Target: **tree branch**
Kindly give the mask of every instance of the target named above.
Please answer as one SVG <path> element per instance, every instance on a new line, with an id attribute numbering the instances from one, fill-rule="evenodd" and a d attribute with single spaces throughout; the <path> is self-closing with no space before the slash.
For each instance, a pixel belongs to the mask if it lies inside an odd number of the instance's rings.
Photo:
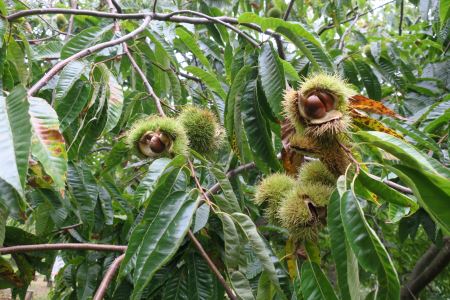
<path id="1" fill-rule="evenodd" d="M 219 23 L 218 21 L 221 21 L 225 23 L 236 25 L 238 24 L 269 35 L 277 36 L 278 34 L 270 30 L 263 32 L 260 26 L 252 23 L 239 23 L 237 19 L 227 16 L 211 17 L 207 18 L 203 17 L 195 17 L 177 16 L 172 13 L 165 14 L 161 13 L 131 13 L 127 14 L 117 13 L 111 13 L 98 11 L 75 9 L 51 8 L 44 9 L 34 9 L 18 11 L 6 17 L 7 20 L 11 22 L 23 17 L 36 15 L 49 14 L 63 14 L 84 15 L 105 18 L 129 20 L 132 19 L 138 20 L 139 19 L 143 19 L 149 16 L 154 20 L 161 21 L 167 21 L 177 23 L 202 24 Z"/>
<path id="2" fill-rule="evenodd" d="M 401 0 L 400 5 L 400 15 L 398 31 L 399 36 L 403 35 L 402 34 L 402 29 L 404 14 L 404 2 L 405 1 Z"/>
<path id="3" fill-rule="evenodd" d="M 93 300 L 101 300 L 103 299 L 110 284 L 114 278 L 115 274 L 117 271 L 121 263 L 125 257 L 124 253 L 116 258 L 110 266 L 103 279 L 93 298 Z"/>
<path id="4" fill-rule="evenodd" d="M 230 300 L 237 300 L 237 298 L 231 289 L 228 285 L 220 272 L 210 258 L 200 243 L 196 238 L 192 232 L 193 231 L 189 230 L 188 233 L 189 238 L 191 239 L 194 245 L 205 260 L 210 268 L 216 276 L 224 288 Z"/>
<path id="5" fill-rule="evenodd" d="M 430 255 L 436 252 L 432 248 L 436 246 L 432 245 L 430 248 L 417 263 L 411 275 L 417 275 L 415 276 L 411 276 L 410 280 L 404 285 L 401 291 L 401 299 L 403 300 L 416 299 L 421 291 L 444 270 L 450 262 L 450 238 L 444 238 L 444 245 L 442 249 L 440 249 L 437 255 Z M 419 269 L 420 266 L 425 267 L 421 272 Z"/>
<path id="6" fill-rule="evenodd" d="M 52 78 L 68 64 L 71 62 L 89 55 L 95 52 L 124 42 L 132 38 L 137 35 L 145 29 L 149 23 L 152 17 L 147 16 L 139 27 L 133 31 L 122 37 L 117 39 L 95 45 L 91 47 L 85 49 L 61 61 L 56 64 L 38 81 L 28 90 L 28 95 L 31 96 L 35 95 L 42 87 L 46 85 L 48 81 Z"/>
<path id="7" fill-rule="evenodd" d="M 26 252 L 42 251 L 55 250 L 86 250 L 105 251 L 109 251 L 124 252 L 127 248 L 126 246 L 114 245 L 100 244 L 78 243 L 57 243 L 55 244 L 44 244 L 24 245 L 5 247 L 0 248 L 0 254 L 6 254 Z"/>

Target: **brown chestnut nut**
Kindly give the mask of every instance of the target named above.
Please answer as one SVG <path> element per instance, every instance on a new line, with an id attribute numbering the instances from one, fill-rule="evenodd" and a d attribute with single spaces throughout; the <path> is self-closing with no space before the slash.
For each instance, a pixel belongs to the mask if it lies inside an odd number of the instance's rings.
<path id="1" fill-rule="evenodd" d="M 329 111 L 335 108 L 334 107 L 335 102 L 334 97 L 330 94 L 326 92 L 316 92 L 315 95 L 317 95 L 322 102 L 325 106 L 326 111 Z"/>
<path id="2" fill-rule="evenodd" d="M 160 153 L 164 151 L 166 147 L 162 141 L 161 140 L 159 136 L 155 135 L 151 138 L 151 139 L 149 143 L 150 149 L 155 153 Z"/>
<path id="3" fill-rule="evenodd" d="M 311 95 L 306 98 L 301 97 L 301 101 L 300 104 L 302 105 L 304 113 L 306 114 L 306 116 L 312 119 L 318 119 L 324 117 L 326 114 L 326 109 L 324 104 L 317 95 Z"/>

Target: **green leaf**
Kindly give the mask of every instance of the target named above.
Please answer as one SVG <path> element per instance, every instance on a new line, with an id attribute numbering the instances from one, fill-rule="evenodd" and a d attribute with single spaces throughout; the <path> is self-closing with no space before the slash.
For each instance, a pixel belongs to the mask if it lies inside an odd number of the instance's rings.
<path id="1" fill-rule="evenodd" d="M 55 109 L 58 115 L 60 122 L 60 127 L 61 131 L 65 131 L 67 127 L 73 123 L 79 116 L 83 109 L 86 105 L 88 101 L 89 97 L 90 87 L 84 81 L 78 80 L 72 87 L 68 92 L 64 98 L 59 101 L 55 103 Z"/>
<path id="2" fill-rule="evenodd" d="M 55 101 L 58 105 L 69 92 L 77 80 L 79 80 L 85 71 L 86 66 L 83 62 L 77 61 L 72 61 L 64 67 L 58 79 L 57 84 L 55 88 Z M 66 97 L 65 101 L 74 101 L 74 99 L 67 99 Z"/>
<path id="3" fill-rule="evenodd" d="M 3 46 L 4 35 L 6 31 L 7 27 L 7 21 L 3 19 L 0 19 L 0 48 L 4 47 Z"/>
<path id="4" fill-rule="evenodd" d="M 220 215 L 222 221 L 223 231 L 223 237 L 225 245 L 225 261 L 228 268 L 235 269 L 239 266 L 239 253 L 240 251 L 239 236 L 234 223 L 230 215 L 225 213 Z"/>
<path id="5" fill-rule="evenodd" d="M 24 284 L 14 271 L 13 267 L 11 265 L 7 260 L 2 257 L 0 257 L 0 289 L 3 289 L 22 286 Z"/>
<path id="6" fill-rule="evenodd" d="M 59 123 L 57 114 L 49 104 L 43 99 L 34 97 L 30 97 L 29 100 L 30 105 L 29 112 L 34 133 L 32 141 L 32 153 L 41 163 L 45 171 L 53 180 L 57 189 L 60 191 L 64 191 L 67 169 L 67 155 L 65 147 L 65 142 L 63 137 L 59 130 Z"/>
<path id="7" fill-rule="evenodd" d="M 395 165 L 389 169 L 396 173 L 406 184 L 410 186 L 414 193 L 418 198 L 421 205 L 439 225 L 443 228 L 445 232 L 450 233 L 450 211 L 448 208 L 450 204 L 450 183 L 449 179 L 433 173 L 403 165 Z"/>
<path id="8" fill-rule="evenodd" d="M 378 291 L 377 299 L 398 299 L 400 292 L 400 285 L 396 270 L 385 248 L 377 235 L 367 222 L 358 201 L 351 191 L 346 191 L 341 198 L 340 212 L 343 223 L 344 229 L 347 239 L 361 266 L 368 271 L 377 274 L 380 287 Z"/>
<path id="9" fill-rule="evenodd" d="M 230 279 L 233 287 L 236 293 L 240 299 L 245 300 L 253 300 L 255 299 L 249 282 L 247 278 L 242 273 L 238 271 L 235 271 L 231 273 Z"/>
<path id="10" fill-rule="evenodd" d="M 233 218 L 242 230 L 260 261 L 264 269 L 267 273 L 272 283 L 274 283 L 276 287 L 280 288 L 279 282 L 275 268 L 274 264 L 271 259 L 269 252 L 266 245 L 261 237 L 258 232 L 255 225 L 248 215 L 240 213 L 233 213 L 232 216 Z"/>
<path id="11" fill-rule="evenodd" d="M 188 291 L 188 280 L 186 272 L 186 267 L 182 267 L 182 270 L 178 270 L 172 274 L 172 275 L 164 285 L 163 297 L 161 298 L 164 300 L 189 300 Z"/>
<path id="12" fill-rule="evenodd" d="M 411 167 L 439 174 L 445 177 L 450 177 L 450 171 L 439 163 L 439 162 L 423 154 L 411 145 L 397 138 L 383 132 L 369 131 L 363 132 L 359 131 L 356 135 L 364 141 L 383 149 L 395 156 L 405 164 Z"/>
<path id="13" fill-rule="evenodd" d="M 272 142 L 270 127 L 262 114 L 261 109 L 257 100 L 257 80 L 250 80 L 248 82 L 241 100 L 242 117 L 250 148 L 252 151 L 257 166 L 263 170 L 267 170 L 267 167 L 277 170 L 281 167 L 276 156 Z"/>
<path id="14" fill-rule="evenodd" d="M 103 133 L 106 133 L 110 131 L 116 126 L 119 121 L 123 108 L 124 97 L 121 85 L 120 85 L 115 77 L 109 69 L 103 63 L 96 66 L 99 68 L 101 75 L 101 84 L 105 89 L 107 104 L 107 118 L 105 126 L 103 129 Z"/>
<path id="15" fill-rule="evenodd" d="M 69 164 L 68 173 L 68 182 L 69 188 L 77 204 L 79 216 L 83 223 L 90 227 L 92 227 L 94 223 L 95 219 L 94 211 L 97 201 L 98 192 L 97 187 L 94 181 L 95 180 L 86 168 L 72 164 Z"/>
<path id="16" fill-rule="evenodd" d="M 156 271 L 160 268 L 173 256 L 180 245 L 191 224 L 191 220 L 197 205 L 195 197 L 186 193 L 185 189 L 179 190 L 186 185 L 187 178 L 182 169 L 176 168 L 168 173 L 169 178 L 165 177 L 167 180 L 162 181 L 153 192 L 151 196 L 152 201 L 148 205 L 140 224 L 132 231 L 125 258 L 121 266 L 119 278 L 123 278 L 135 265 L 135 270 L 133 274 L 135 286 L 131 299 L 139 299 L 142 293 L 144 288 L 151 279 Z"/>
<path id="17" fill-rule="evenodd" d="M 246 78 L 248 74 L 252 69 L 251 67 L 246 65 L 242 67 L 237 74 L 234 79 L 228 93 L 225 105 L 225 113 L 224 111 L 225 119 L 224 124 L 227 132 L 227 136 L 230 144 L 233 150 L 238 156 L 241 155 L 241 129 L 242 125 L 240 103 L 240 98 L 244 90 L 246 83 L 247 83 Z"/>
<path id="18" fill-rule="evenodd" d="M 167 166 L 171 161 L 170 159 L 166 158 L 159 158 L 151 163 L 151 164 L 145 177 L 141 181 L 138 187 L 137 187 L 133 196 L 133 202 L 143 204 L 147 200 L 149 196 L 153 191 L 155 187 L 155 184 L 159 179 L 165 170 Z"/>
<path id="19" fill-rule="evenodd" d="M 216 77 L 216 76 L 207 71 L 206 71 L 194 66 L 189 66 L 185 68 L 186 70 L 202 80 L 206 85 L 209 88 L 222 98 L 224 101 L 226 98 L 226 94 L 220 83 Z"/>
<path id="20" fill-rule="evenodd" d="M 188 48 L 208 70 L 212 70 L 210 63 L 197 44 L 197 42 L 192 35 L 188 32 L 182 27 L 177 27 L 176 32 L 176 33 L 182 41 Z"/>
<path id="21" fill-rule="evenodd" d="M 331 196 L 327 212 L 327 221 L 330 237 L 330 247 L 333 258 L 336 265 L 337 278 L 341 299 L 350 299 L 354 300 L 359 298 L 360 289 L 359 284 L 359 273 L 358 264 L 354 255 L 346 239 L 340 212 L 340 198 L 339 194 L 336 190 Z"/>
<path id="22" fill-rule="evenodd" d="M 238 19 L 239 23 L 255 23 L 261 25 L 263 31 L 269 29 L 273 29 L 282 34 L 292 41 L 303 53 L 311 62 L 315 66 L 319 69 L 323 68 L 329 71 L 333 71 L 333 66 L 328 55 L 325 52 L 318 38 L 313 34 L 307 30 L 299 23 L 287 22 L 281 19 L 275 18 L 266 18 L 260 17 L 253 13 L 242 13 Z"/>
<path id="23" fill-rule="evenodd" d="M 108 31 L 113 27 L 113 23 L 112 23 L 102 27 L 91 27 L 84 30 L 79 33 L 68 41 L 64 46 L 61 51 L 61 59 L 67 58 L 81 51 L 86 48 L 98 43 L 98 42 L 102 37 L 104 33 Z"/>
<path id="24" fill-rule="evenodd" d="M 263 44 L 259 57 L 259 68 L 258 68 L 261 79 L 262 86 L 271 108 L 273 113 L 277 116 L 279 116 L 281 109 L 281 105 L 283 98 L 284 89 L 286 84 L 285 82 L 283 66 L 279 59 L 277 54 L 273 48 L 272 44 L 270 42 Z"/>
<path id="25" fill-rule="evenodd" d="M 101 269 L 100 265 L 96 264 L 88 264 L 88 262 L 85 262 L 78 268 L 77 273 L 77 295 L 80 300 L 84 299 L 88 299 L 94 295 L 95 289 L 97 285 L 97 279 L 100 273 Z"/>
<path id="26" fill-rule="evenodd" d="M 369 98 L 377 100 L 381 99 L 381 87 L 379 82 L 378 79 L 369 65 L 364 62 L 360 60 L 354 60 L 355 67 L 359 74 L 362 82 L 366 90 L 367 94 Z"/>
<path id="27" fill-rule="evenodd" d="M 28 113 L 29 104 L 27 100 L 26 90 L 22 86 L 17 86 L 6 98 L 0 95 L 0 160 L 2 163 L 0 170 L 0 178 L 16 189 L 19 194 L 23 195 L 23 190 L 25 183 L 28 166 L 28 160 L 30 151 L 31 139 L 31 130 L 30 117 Z"/>
<path id="28" fill-rule="evenodd" d="M 280 59 L 281 63 L 282 61 L 283 69 L 288 80 L 296 81 L 296 82 L 301 80 L 301 79 L 294 67 L 293 68 L 292 64 L 287 61 Z"/>
<path id="29" fill-rule="evenodd" d="M 7 208 L 10 215 L 16 219 L 23 219 L 25 215 L 24 213 L 26 206 L 26 204 L 24 200 L 14 188 L 9 184 L 5 181 L 0 178 L 0 202 L 2 206 Z"/>
<path id="30" fill-rule="evenodd" d="M 303 296 L 305 300 L 318 300 L 325 299 L 329 300 L 338 299 L 330 283 L 319 266 L 315 263 L 310 261 L 305 261 L 302 266 L 301 273 L 301 289 Z"/>
<path id="31" fill-rule="evenodd" d="M 227 177 L 226 174 L 219 169 L 215 167 L 210 167 L 209 169 L 214 176 L 217 180 L 220 186 L 222 192 L 227 202 L 227 206 L 225 207 L 221 207 L 225 212 L 229 213 L 238 212 L 242 212 L 237 199 L 230 182 Z"/>
<path id="32" fill-rule="evenodd" d="M 4 203 L 0 201 L 0 248 L 1 246 L 2 248 L 5 237 L 5 232 L 6 222 L 9 214 L 8 209 L 8 208 Z M 1 279 L 1 275 L 0 277 Z"/>
<path id="33" fill-rule="evenodd" d="M 187 261 L 188 279 L 188 290 L 189 300 L 204 300 L 212 299 L 214 294 L 214 289 L 213 282 L 214 278 L 205 260 L 200 256 L 194 252 L 189 254 Z"/>
<path id="34" fill-rule="evenodd" d="M 379 196 L 384 200 L 390 203 L 394 203 L 394 204 L 402 206 L 411 208 L 411 214 L 415 212 L 419 207 L 417 203 L 412 199 L 388 186 L 384 183 L 374 178 L 369 174 L 368 174 L 363 170 L 361 170 L 358 176 L 358 179 L 366 189 Z"/>

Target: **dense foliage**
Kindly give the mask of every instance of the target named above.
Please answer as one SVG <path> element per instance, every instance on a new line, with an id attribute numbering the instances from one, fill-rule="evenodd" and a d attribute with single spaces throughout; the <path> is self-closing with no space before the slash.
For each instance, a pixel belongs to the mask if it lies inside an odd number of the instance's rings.
<path id="1" fill-rule="evenodd" d="M 450 295 L 450 270 L 445 268 L 450 258 L 450 158 L 450 75 L 450 2 L 446 0 L 353 1 L 211 0 L 176 1 L 106 0 L 34 1 L 0 0 L 0 246 L 0 289 L 11 288 L 13 294 L 23 298 L 35 272 L 49 276 L 56 256 L 65 261 L 50 294 L 51 299 L 89 299 L 95 296 L 103 279 L 113 275 L 104 297 L 110 299 L 370 299 L 414 299 L 442 299 Z M 301 239 L 272 220 L 255 199 L 256 185 L 276 171 L 294 176 L 304 160 L 310 160 L 314 153 L 298 153 L 288 146 L 292 130 L 286 123 L 282 103 L 286 88 L 300 89 L 302 79 L 316 73 L 340 74 L 356 92 L 349 104 L 353 124 L 348 131 L 350 149 L 341 152 L 350 157 L 353 165 L 339 178 L 327 205 L 318 210 L 322 215 L 318 237 Z M 168 137 L 183 136 L 178 144 L 157 132 L 162 155 L 140 156 L 133 144 L 141 135 L 156 128 L 167 128 Z M 174 117 L 141 127 L 137 135 L 135 122 L 152 115 Z M 90 250 L 81 244 L 123 245 L 127 249 Z M 73 249 L 45 250 L 46 245 L 55 243 L 80 244 Z M 40 251 L 10 250 L 10 246 L 45 244 Z M 283 195 L 283 185 L 296 183 L 282 180 L 278 194 Z M 204 127 L 195 127 L 203 120 L 214 122 Z M 115 261 L 118 274 L 107 272 Z"/>

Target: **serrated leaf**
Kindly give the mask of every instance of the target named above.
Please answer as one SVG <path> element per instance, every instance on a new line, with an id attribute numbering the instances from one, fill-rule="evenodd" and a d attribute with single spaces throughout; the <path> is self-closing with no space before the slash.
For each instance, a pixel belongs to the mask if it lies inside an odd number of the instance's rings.
<path id="1" fill-rule="evenodd" d="M 61 50 L 61 59 L 67 58 L 97 43 L 102 37 L 104 33 L 108 31 L 113 27 L 113 23 L 112 23 L 102 27 L 91 27 L 84 30 L 79 33 L 68 41 Z"/>
<path id="2" fill-rule="evenodd" d="M 191 220 L 197 205 L 195 197 L 186 193 L 185 189 L 187 177 L 182 169 L 176 168 L 169 172 L 167 177 L 157 187 L 153 192 L 151 196 L 152 200 L 147 207 L 140 224 L 136 226 L 131 235 L 127 251 L 118 278 L 122 278 L 135 267 L 133 275 L 135 286 L 131 299 L 139 299 L 145 286 L 151 279 L 155 272 L 169 260 L 173 256 L 180 245 L 191 224 Z"/>
<path id="3" fill-rule="evenodd" d="M 385 133 L 372 131 L 361 132 L 361 131 L 356 134 L 364 141 L 371 143 L 371 144 L 383 149 L 396 157 L 402 161 L 402 163 L 414 168 L 427 171 L 441 175 L 445 177 L 450 177 L 450 170 L 434 159 L 423 154 L 411 145 L 399 139 Z"/>
<path id="4" fill-rule="evenodd" d="M 58 79 L 57 84 L 55 88 L 55 102 L 59 105 L 60 101 L 68 94 L 70 90 L 77 80 L 79 80 L 82 74 L 85 72 L 86 66 L 83 62 L 77 61 L 72 61 L 64 67 Z M 73 101 L 73 99 L 66 99 L 66 101 Z"/>
<path id="5" fill-rule="evenodd" d="M 93 296 L 96 287 L 97 281 L 97 277 L 99 276 L 101 269 L 100 265 L 96 264 L 89 264 L 85 262 L 78 268 L 77 273 L 77 293 L 78 299 L 82 300 L 84 299 L 88 299 Z"/>
<path id="6" fill-rule="evenodd" d="M 258 167 L 267 171 L 269 167 L 275 170 L 279 169 L 280 165 L 276 157 L 271 137 L 270 127 L 262 114 L 261 109 L 257 100 L 257 82 L 256 79 L 247 82 L 241 101 L 242 118 L 244 125 L 250 148 L 252 151 L 253 156 Z"/>
<path id="7" fill-rule="evenodd" d="M 266 245 L 259 234 L 257 230 L 255 225 L 248 215 L 240 213 L 233 213 L 232 217 L 239 226 L 245 235 L 253 249 L 256 255 L 259 259 L 264 269 L 267 273 L 271 281 L 275 286 L 279 288 L 280 286 L 274 264 L 271 259 L 269 252 Z"/>
<path id="8" fill-rule="evenodd" d="M 349 98 L 350 102 L 350 107 L 354 109 L 362 110 L 364 111 L 381 115 L 385 115 L 397 118 L 402 120 L 406 120 L 406 119 L 390 109 L 383 104 L 382 102 L 373 100 L 369 98 L 365 97 L 361 95 L 355 95 Z"/>
<path id="9" fill-rule="evenodd" d="M 60 128 L 62 132 L 73 123 L 72 122 L 78 118 L 83 109 L 86 105 L 88 101 L 90 88 L 84 81 L 78 80 L 72 87 L 68 92 L 64 98 L 59 101 L 55 103 L 55 109 L 58 115 L 60 122 Z"/>
<path id="10" fill-rule="evenodd" d="M 67 169 L 67 156 L 64 139 L 59 129 L 59 123 L 57 114 L 49 104 L 43 99 L 34 97 L 30 97 L 29 100 L 30 105 L 29 110 L 34 135 L 32 141 L 32 153 L 41 163 L 45 171 L 53 180 L 57 189 L 60 191 L 64 191 Z"/>
<path id="11" fill-rule="evenodd" d="M 94 210 L 97 202 L 97 198 L 98 192 L 97 187 L 92 176 L 92 174 L 88 174 L 87 169 L 73 164 L 69 164 L 68 173 L 68 182 L 69 188 L 76 201 L 78 209 L 79 217 L 83 223 L 90 227 L 94 225 L 95 217 Z"/>
<path id="12" fill-rule="evenodd" d="M 167 166 L 171 161 L 170 159 L 166 158 L 159 158 L 151 163 L 147 173 L 141 181 L 135 191 L 133 197 L 133 202 L 137 203 L 142 204 L 146 201 L 150 194 L 153 192 L 155 183 L 157 182 L 165 170 Z"/>
<path id="13" fill-rule="evenodd" d="M 241 272 L 237 271 L 233 271 L 231 274 L 230 279 L 233 287 L 236 293 L 239 297 L 240 299 L 245 300 L 254 300 L 255 298 L 252 292 L 252 290 L 249 282 L 247 278 Z"/>
<path id="14" fill-rule="evenodd" d="M 296 82 L 301 80 L 301 79 L 294 67 L 293 68 L 292 64 L 287 61 L 281 59 L 282 65 L 283 65 L 283 69 L 288 80 L 296 81 Z"/>
<path id="15" fill-rule="evenodd" d="M 337 297 L 330 283 L 324 273 L 316 263 L 309 261 L 305 261 L 302 266 L 301 273 L 301 289 L 303 296 L 305 300 L 319 300 L 323 299 L 332 300 L 337 300 Z"/>
<path id="16" fill-rule="evenodd" d="M 208 60 L 199 47 L 196 40 L 194 40 L 194 37 L 182 27 L 178 27 L 175 32 L 182 41 L 188 48 L 199 60 L 208 70 L 211 70 L 211 66 Z"/>
<path id="17" fill-rule="evenodd" d="M 244 90 L 246 83 L 246 78 L 248 74 L 251 70 L 251 66 L 243 66 L 239 71 L 235 77 L 229 90 L 225 104 L 225 119 L 224 123 L 228 138 L 233 150 L 238 157 L 242 155 L 241 152 L 241 127 L 242 121 L 241 119 L 240 98 Z"/>
<path id="18" fill-rule="evenodd" d="M 19 194 L 23 195 L 23 190 L 25 183 L 28 166 L 28 159 L 31 143 L 31 130 L 30 117 L 28 113 L 29 104 L 27 100 L 26 91 L 23 86 L 18 86 L 6 97 L 0 96 L 0 160 L 2 163 L 0 170 L 0 178 L 16 189 Z"/>
<path id="19" fill-rule="evenodd" d="M 323 68 L 329 71 L 333 71 L 333 67 L 329 57 L 325 52 L 318 38 L 306 29 L 299 23 L 287 22 L 281 19 L 275 18 L 266 18 L 260 17 L 253 13 L 242 13 L 238 19 L 239 23 L 255 23 L 261 25 L 263 31 L 269 29 L 273 29 L 290 39 L 317 68 Z"/>
<path id="20" fill-rule="evenodd" d="M 439 224 L 447 234 L 450 233 L 450 212 L 448 208 L 450 196 L 450 181 L 446 178 L 437 174 L 403 165 L 395 165 L 389 168 L 389 169 L 397 174 L 413 191 L 415 196 L 418 198 L 421 205 L 435 221 L 435 222 Z"/>
<path id="21" fill-rule="evenodd" d="M 360 170 L 358 177 L 357 177 L 364 187 L 373 193 L 377 195 L 387 202 L 406 207 L 409 207 L 411 210 L 411 214 L 415 212 L 419 207 L 417 203 L 412 199 L 401 193 L 393 189 L 382 182 L 374 178 L 369 174 L 367 174 L 364 170 Z"/>
<path id="22" fill-rule="evenodd" d="M 369 97 L 377 100 L 381 98 L 381 87 L 379 82 L 378 79 L 369 65 L 364 62 L 360 60 L 354 60 L 355 67 L 359 74 L 362 82 L 364 86 Z"/>
<path id="23" fill-rule="evenodd" d="M 358 264 L 354 255 L 346 239 L 340 212 L 340 197 L 337 190 L 330 196 L 330 202 L 327 209 L 327 221 L 330 237 L 330 248 L 336 267 L 338 285 L 341 298 L 346 299 L 358 300 L 360 291 L 359 282 L 359 273 Z"/>
<path id="24" fill-rule="evenodd" d="M 22 287 L 24 284 L 22 280 L 17 275 L 14 271 L 13 267 L 11 265 L 7 260 L 2 257 L 0 257 L 0 289 L 3 289 L 15 287 Z"/>
<path id="25" fill-rule="evenodd" d="M 273 113 L 278 117 L 281 111 L 281 106 L 285 85 L 284 71 L 283 66 L 280 61 L 273 47 L 270 43 L 266 43 L 262 46 L 258 61 L 258 66 L 259 74 L 261 78 L 262 87 L 268 100 L 268 102 L 271 108 Z"/>
<path id="26" fill-rule="evenodd" d="M 218 95 L 224 100 L 226 99 L 226 94 L 220 83 L 216 77 L 212 74 L 210 72 L 206 71 L 194 66 L 189 66 L 184 69 L 189 72 L 201 79 L 205 84 L 205 85 L 213 91 Z"/>
<path id="27" fill-rule="evenodd" d="M 214 279 L 209 267 L 203 258 L 194 252 L 189 255 L 187 260 L 188 282 L 188 290 L 189 300 L 205 300 L 212 299 L 214 294 L 214 290 L 213 281 Z"/>
<path id="28" fill-rule="evenodd" d="M 239 254 L 240 250 L 239 237 L 234 223 L 230 215 L 225 213 L 220 215 L 222 222 L 224 239 L 225 247 L 225 261 L 228 267 L 228 268 L 237 269 L 239 262 Z"/>
<path id="29" fill-rule="evenodd" d="M 233 190 L 231 184 L 228 179 L 224 172 L 223 172 L 219 169 L 215 167 L 210 167 L 209 169 L 213 174 L 217 180 L 220 186 L 222 192 L 227 202 L 227 207 L 221 207 L 225 212 L 230 213 L 237 212 L 241 212 L 241 207 L 240 209 L 239 203 Z"/>
<path id="30" fill-rule="evenodd" d="M 366 220 L 363 212 L 356 198 L 351 191 L 346 191 L 341 197 L 340 212 L 346 236 L 351 248 L 355 254 L 359 263 L 364 269 L 373 273 L 377 274 L 379 285 L 380 287 L 377 295 L 377 299 L 398 299 L 400 295 L 400 283 L 394 266 L 384 246 L 375 232 L 369 225 Z"/>

